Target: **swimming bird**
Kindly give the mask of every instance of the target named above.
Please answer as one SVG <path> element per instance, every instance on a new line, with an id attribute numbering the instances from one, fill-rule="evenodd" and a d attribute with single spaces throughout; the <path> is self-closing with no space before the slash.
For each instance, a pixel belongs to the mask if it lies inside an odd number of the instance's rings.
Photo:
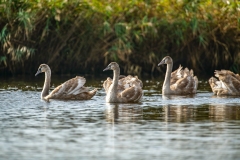
<path id="1" fill-rule="evenodd" d="M 65 82 L 57 87 L 49 94 L 50 85 L 51 77 L 51 71 L 50 67 L 46 64 L 41 64 L 38 69 L 37 73 L 34 75 L 36 76 L 41 73 L 44 72 L 45 72 L 45 80 L 41 96 L 42 99 L 45 100 L 49 101 L 49 99 L 55 99 L 74 100 L 87 100 L 92 98 L 96 93 L 97 89 L 95 89 L 91 91 L 89 91 L 89 88 L 82 86 L 85 84 L 86 80 L 84 77 L 77 76 Z"/>
<path id="2" fill-rule="evenodd" d="M 113 79 L 109 78 L 109 77 L 104 81 L 103 86 L 105 90 L 106 94 L 106 102 L 115 103 L 134 103 L 139 102 L 141 98 L 143 93 L 142 89 L 143 85 L 141 80 L 139 80 L 137 76 L 133 77 L 134 76 L 129 75 L 125 77 L 121 76 L 121 78 L 119 78 L 120 76 L 120 70 L 119 65 L 115 62 L 111 62 L 103 71 L 109 70 L 113 70 Z"/>
<path id="3" fill-rule="evenodd" d="M 226 95 L 233 96 L 240 95 L 240 78 L 239 74 L 235 74 L 232 72 L 228 70 L 217 70 L 213 73 L 215 73 L 215 76 L 219 79 L 218 81 L 215 77 L 211 77 L 209 80 L 209 83 L 214 94 L 215 95 Z"/>
<path id="4" fill-rule="evenodd" d="M 173 72 L 172 73 L 173 62 L 172 58 L 169 56 L 167 56 L 162 59 L 162 61 L 157 65 L 159 66 L 163 64 L 167 64 L 167 68 L 165 77 L 162 89 L 162 94 L 165 95 L 182 95 L 195 94 L 197 90 L 198 84 L 198 78 L 195 76 L 194 75 L 193 70 L 188 71 L 190 70 L 188 68 L 182 69 L 182 66 L 179 66 L 179 68 Z"/>

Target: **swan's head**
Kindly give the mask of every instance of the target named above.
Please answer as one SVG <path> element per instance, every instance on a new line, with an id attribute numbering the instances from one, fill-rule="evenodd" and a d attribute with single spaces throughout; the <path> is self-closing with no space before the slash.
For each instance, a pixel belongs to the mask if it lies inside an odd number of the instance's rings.
<path id="1" fill-rule="evenodd" d="M 102 71 L 111 70 L 115 70 L 119 68 L 119 66 L 116 62 L 112 62 Z"/>
<path id="2" fill-rule="evenodd" d="M 41 64 L 38 69 L 37 73 L 34 75 L 36 76 L 41 73 L 44 72 L 48 71 L 49 70 L 50 70 L 49 66 L 46 64 Z"/>
<path id="3" fill-rule="evenodd" d="M 169 56 L 165 56 L 167 57 L 164 57 L 160 63 L 157 65 L 159 66 L 163 64 L 172 64 L 173 62 L 171 57 Z"/>

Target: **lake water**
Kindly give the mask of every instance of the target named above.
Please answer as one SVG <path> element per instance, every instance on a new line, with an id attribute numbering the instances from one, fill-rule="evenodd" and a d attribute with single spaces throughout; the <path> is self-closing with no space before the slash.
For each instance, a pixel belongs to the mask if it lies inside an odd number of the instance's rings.
<path id="1" fill-rule="evenodd" d="M 87 77 L 87 81 L 86 86 L 99 89 L 96 95 L 92 100 L 84 101 L 71 101 L 51 100 L 50 103 L 45 102 L 40 99 L 40 94 L 43 84 L 43 75 L 38 77 L 30 77 L 0 78 L 0 159 L 101 159 L 124 159 L 135 160 L 148 159 L 173 159 L 184 160 L 188 159 L 201 160 L 203 159 L 222 160 L 240 159 L 240 98 L 236 97 L 216 97 L 212 95 L 209 85 L 206 80 L 200 81 L 198 93 L 194 96 L 182 96 L 162 97 L 161 92 L 162 80 L 156 79 L 152 79 L 144 80 L 144 95 L 141 103 L 137 104 L 111 104 L 105 103 L 105 93 L 102 87 L 102 83 L 105 78 L 97 78 Z M 52 84 L 53 88 L 71 77 L 53 77 Z"/>

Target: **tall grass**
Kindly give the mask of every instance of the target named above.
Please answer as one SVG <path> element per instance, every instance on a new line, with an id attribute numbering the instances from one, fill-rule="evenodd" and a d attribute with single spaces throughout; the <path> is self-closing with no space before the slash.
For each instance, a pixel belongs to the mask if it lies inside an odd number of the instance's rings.
<path id="1" fill-rule="evenodd" d="M 114 61 L 118 62 L 125 73 L 143 74 L 141 73 L 156 74 L 161 68 L 156 67 L 162 58 L 167 55 L 172 56 L 177 68 L 179 63 L 194 69 L 199 74 L 211 74 L 216 69 L 226 68 L 239 73 L 240 55 L 240 2 L 236 1 L 218 0 L 160 0 L 135 0 L 131 1 L 123 0 L 84 0 L 80 1 L 70 0 L 62 0 L 40 1 L 30 0 L 26 1 L 20 0 L 3 0 L 0 4 L 0 41 L 1 45 L 0 52 L 0 73 L 6 72 L 11 73 L 33 73 L 41 62 L 49 64 L 54 72 L 61 73 L 99 73 L 110 61 Z"/>

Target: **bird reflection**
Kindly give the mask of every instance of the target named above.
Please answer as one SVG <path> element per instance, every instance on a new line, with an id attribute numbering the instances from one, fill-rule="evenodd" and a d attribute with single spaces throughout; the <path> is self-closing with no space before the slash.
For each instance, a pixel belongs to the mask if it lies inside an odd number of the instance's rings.
<path id="1" fill-rule="evenodd" d="M 215 98 L 238 98 L 240 96 L 236 96 L 222 95 L 213 95 L 210 97 Z"/>
<path id="2" fill-rule="evenodd" d="M 194 110 L 194 106 L 192 105 L 165 105 L 167 106 L 163 106 L 163 110 L 165 113 L 165 121 L 167 122 L 171 121 L 180 122 L 187 121 L 193 117 L 194 117 L 195 112 Z"/>
<path id="3" fill-rule="evenodd" d="M 120 104 L 116 104 L 112 103 L 114 104 L 108 103 L 107 102 L 107 107 L 105 112 L 106 118 L 107 121 L 110 122 L 114 122 L 118 119 L 119 115 L 118 111 L 119 105 Z"/>
<path id="4" fill-rule="evenodd" d="M 240 118 L 240 106 L 234 105 L 235 106 L 230 105 L 226 105 L 221 104 L 217 105 L 210 105 L 209 108 L 209 114 L 211 118 L 217 121 L 222 121 L 228 119 L 235 120 L 239 120 Z"/>
<path id="5" fill-rule="evenodd" d="M 180 105 L 182 104 L 177 105 L 173 105 L 169 104 L 170 105 L 163 105 L 163 110 L 165 113 L 165 121 L 173 121 L 180 122 L 189 120 L 190 118 L 194 116 L 194 105 Z M 179 100 L 189 98 L 193 98 L 196 96 L 194 95 L 162 95 L 162 99 L 165 100 Z"/>
<path id="6" fill-rule="evenodd" d="M 117 123 L 122 122 L 126 123 L 127 122 L 138 121 L 136 120 L 142 119 L 142 115 L 143 113 L 141 105 L 135 104 L 123 104 L 107 103 L 106 106 L 106 112 L 105 110 L 106 120 L 109 122 L 113 122 Z"/>
<path id="7" fill-rule="evenodd" d="M 180 99 L 189 98 L 193 98 L 196 96 L 194 95 L 162 95 L 162 99 L 166 100 L 175 99 Z"/>

